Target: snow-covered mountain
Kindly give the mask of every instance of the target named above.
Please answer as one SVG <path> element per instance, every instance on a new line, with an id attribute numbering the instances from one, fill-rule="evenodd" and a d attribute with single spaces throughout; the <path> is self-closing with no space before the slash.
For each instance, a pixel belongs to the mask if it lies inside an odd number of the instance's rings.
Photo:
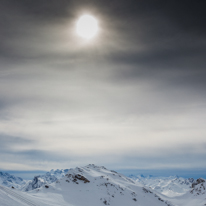
<path id="1" fill-rule="evenodd" d="M 137 182 L 142 183 L 143 183 L 142 179 L 143 180 L 146 178 L 143 174 L 137 175 L 136 175 L 131 174 L 127 176 Z M 152 175 L 148 176 L 148 178 L 153 176 L 150 176 Z"/>
<path id="2" fill-rule="evenodd" d="M 59 170 L 61 169 L 54 170 L 52 169 L 51 171 L 46 173 L 47 174 L 36 176 L 34 177 L 33 180 L 28 181 L 22 188 L 21 190 L 26 192 L 32 190 L 39 188 L 44 185 L 46 184 L 50 184 L 65 176 L 65 174 L 70 170 L 68 169 L 63 169 Z"/>
<path id="3" fill-rule="evenodd" d="M 200 178 L 196 180 L 192 183 L 192 188 L 185 194 L 181 196 L 170 198 L 167 199 L 175 204 L 175 205 L 180 206 L 205 206 L 206 204 L 206 182 L 204 179 Z"/>
<path id="4" fill-rule="evenodd" d="M 142 175 L 135 176 L 135 175 L 128 176 L 137 182 L 142 184 L 153 189 L 154 190 L 159 192 L 160 193 L 170 197 L 179 196 L 184 194 L 191 190 L 192 184 L 195 180 L 192 178 L 185 179 L 185 178 L 180 177 L 176 176 L 164 177 L 154 177 L 150 175 L 150 176 L 145 177 Z"/>
<path id="5" fill-rule="evenodd" d="M 201 195 L 205 195 L 206 193 L 206 181 L 202 178 L 201 178 L 197 179 L 197 180 L 193 182 L 192 187 L 192 191 L 191 189 L 190 193 L 196 196 Z"/>
<path id="6" fill-rule="evenodd" d="M 26 180 L 24 180 L 20 177 L 17 177 L 13 175 L 11 175 L 8 173 L 0 172 L 0 185 L 2 185 L 8 187 L 13 187 L 19 189 L 24 185 L 26 184 Z"/>
<path id="7" fill-rule="evenodd" d="M 153 191 L 147 187 L 143 187 L 139 185 L 129 178 L 114 171 L 109 170 L 104 167 L 99 167 L 95 165 L 88 165 L 84 167 L 78 167 L 74 169 L 70 169 L 66 175 L 62 178 L 51 184 L 44 185 L 40 188 L 32 190 L 27 193 L 36 197 L 36 198 L 43 199 L 43 197 L 47 200 L 46 203 L 51 203 L 55 205 L 61 205 L 84 206 L 101 206 L 105 205 L 118 206 L 123 206 L 127 205 L 131 206 L 135 206 L 139 205 L 144 206 L 172 206 L 172 204 L 165 200 L 161 198 Z"/>
<path id="8" fill-rule="evenodd" d="M 127 177 L 112 170 L 109 170 L 104 167 L 99 167 L 95 165 L 86 165 L 88 166 L 67 170 L 52 170 L 44 175 L 35 177 L 33 181 L 34 183 L 36 181 L 33 188 L 27 192 L 23 192 L 19 190 L 6 187 L 0 185 L 0 206 L 23 206 L 27 205 L 36 206 L 99 206 L 107 205 L 114 206 L 123 206 L 127 205 L 132 206 L 197 206 L 206 206 L 206 182 L 204 179 L 200 178 L 196 180 L 176 177 L 158 178 L 162 180 L 158 184 L 162 181 L 171 182 L 167 185 L 174 185 L 176 184 L 185 186 L 186 185 L 191 185 L 191 188 L 184 195 L 173 197 L 166 196 L 141 183 L 145 181 L 145 179 L 152 180 L 155 185 L 158 179 L 151 176 L 147 177 L 140 175 L 139 178 L 142 181 L 136 181 Z"/>

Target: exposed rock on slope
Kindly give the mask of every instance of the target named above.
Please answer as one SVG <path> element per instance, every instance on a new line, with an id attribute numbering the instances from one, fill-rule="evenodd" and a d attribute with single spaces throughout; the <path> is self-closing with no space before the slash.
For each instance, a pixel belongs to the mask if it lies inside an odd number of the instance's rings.
<path id="1" fill-rule="evenodd" d="M 192 185 L 192 190 L 190 192 L 191 194 L 198 195 L 205 195 L 206 193 L 206 183 L 204 179 L 202 178 L 200 178 L 196 180 Z"/>

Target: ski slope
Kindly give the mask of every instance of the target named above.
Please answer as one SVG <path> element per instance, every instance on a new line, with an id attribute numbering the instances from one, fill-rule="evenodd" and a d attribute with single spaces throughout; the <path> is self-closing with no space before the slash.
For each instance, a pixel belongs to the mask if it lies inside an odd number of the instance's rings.
<path id="1" fill-rule="evenodd" d="M 0 186 L 0 206 L 74 206 L 64 201 L 63 197 L 62 196 L 57 194 L 57 195 L 54 194 L 53 196 L 48 198 L 47 195 L 43 194 L 38 196 L 38 197 L 34 194 L 31 195 L 25 192 L 17 191 L 19 190 L 12 189 L 2 186 Z"/>
<path id="2" fill-rule="evenodd" d="M 30 206 L 41 206 L 33 201 L 31 201 L 28 197 L 27 199 L 26 195 L 20 192 L 13 189 L 8 188 L 3 186 L 0 186 L 0 205 L 3 206 L 25 206 L 23 205 Z"/>

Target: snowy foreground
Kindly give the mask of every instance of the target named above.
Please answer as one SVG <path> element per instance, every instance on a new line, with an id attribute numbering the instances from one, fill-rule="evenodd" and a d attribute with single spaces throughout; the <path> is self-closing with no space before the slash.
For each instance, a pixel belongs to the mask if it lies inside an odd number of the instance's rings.
<path id="1" fill-rule="evenodd" d="M 140 182 L 124 176 L 114 171 L 107 170 L 106 168 L 93 165 L 89 165 L 87 166 L 68 170 L 68 172 L 61 178 L 50 184 L 44 184 L 39 188 L 31 190 L 30 189 L 26 192 L 10 188 L 4 186 L 0 186 L 0 206 L 21 206 L 27 205 L 34 206 L 102 206 L 106 205 L 117 206 L 202 206 L 206 205 L 206 196 L 205 192 L 206 185 L 204 179 L 199 179 L 196 181 L 192 181 L 191 189 L 181 196 L 171 197 L 166 196 L 155 190 L 150 187 L 144 185 Z M 36 178 L 35 183 L 39 184 L 39 179 L 44 182 L 43 178 Z M 28 188 L 34 187 L 33 186 L 30 181 Z"/>

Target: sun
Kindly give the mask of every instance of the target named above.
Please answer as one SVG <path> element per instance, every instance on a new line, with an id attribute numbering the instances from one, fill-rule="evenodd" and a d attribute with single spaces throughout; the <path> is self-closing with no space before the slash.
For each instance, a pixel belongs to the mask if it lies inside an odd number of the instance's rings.
<path id="1" fill-rule="evenodd" d="M 76 29 L 77 34 L 81 37 L 87 39 L 92 39 L 95 35 L 96 37 L 96 35 L 98 31 L 98 23 L 97 21 L 93 16 L 89 15 L 85 15 L 81 16 L 77 22 Z"/>

